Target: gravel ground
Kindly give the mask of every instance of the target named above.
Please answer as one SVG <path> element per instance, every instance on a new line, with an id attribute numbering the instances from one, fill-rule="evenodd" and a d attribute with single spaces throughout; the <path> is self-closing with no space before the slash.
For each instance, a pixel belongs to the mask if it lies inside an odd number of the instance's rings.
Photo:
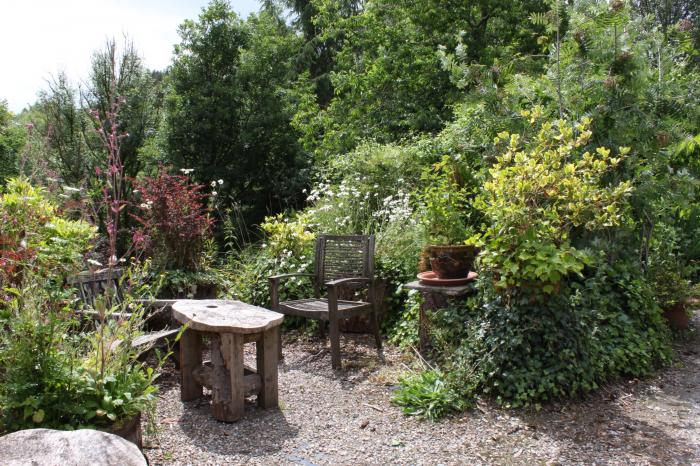
<path id="1" fill-rule="evenodd" d="M 398 408 L 390 404 L 392 385 L 408 360 L 394 349 L 387 349 L 385 364 L 379 361 L 370 338 L 362 336 L 345 336 L 343 343 L 344 369 L 340 374 L 332 372 L 327 345 L 319 340 L 293 342 L 284 344 L 285 361 L 280 365 L 280 409 L 264 411 L 255 407 L 252 399 L 248 404 L 245 418 L 234 424 L 217 423 L 210 415 L 208 401 L 180 402 L 176 373 L 168 369 L 162 380 L 157 416 L 158 433 L 147 437 L 147 447 L 144 452 L 152 465 L 166 464 L 322 465 L 408 464 L 414 465 L 515 464 L 567 465 L 572 464 L 653 464 L 664 465 L 679 464 L 700 465 L 700 335 L 692 333 L 677 345 L 678 359 L 675 365 L 646 380 L 628 380 L 606 386 L 584 400 L 547 406 L 540 412 L 503 410 L 485 403 L 456 417 L 436 423 L 403 416 Z"/>

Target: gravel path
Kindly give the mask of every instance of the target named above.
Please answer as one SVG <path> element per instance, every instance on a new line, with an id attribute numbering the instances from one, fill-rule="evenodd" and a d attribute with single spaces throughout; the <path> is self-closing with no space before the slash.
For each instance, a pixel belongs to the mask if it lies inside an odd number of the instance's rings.
<path id="1" fill-rule="evenodd" d="M 405 465 L 524 464 L 562 465 L 567 464 L 679 464 L 700 465 L 700 335 L 694 333 L 677 345 L 679 357 L 676 365 L 647 380 L 627 380 L 605 387 L 584 400 L 547 406 L 540 412 L 506 411 L 485 403 L 459 416 L 436 423 L 406 417 L 390 402 L 392 387 L 404 361 L 397 351 L 388 349 L 385 364 L 380 364 L 370 338 L 349 336 L 343 341 L 344 371 L 338 375 L 331 370 L 330 355 L 325 345 L 318 341 L 285 343 L 285 361 L 280 367 L 280 410 L 262 411 L 249 402 L 244 420 L 231 424 L 219 423 L 211 418 L 206 400 L 181 403 L 175 372 L 167 371 L 162 382 L 157 418 L 159 434 L 147 438 L 148 448 L 144 450 L 151 464 L 329 465 L 399 464 Z"/>

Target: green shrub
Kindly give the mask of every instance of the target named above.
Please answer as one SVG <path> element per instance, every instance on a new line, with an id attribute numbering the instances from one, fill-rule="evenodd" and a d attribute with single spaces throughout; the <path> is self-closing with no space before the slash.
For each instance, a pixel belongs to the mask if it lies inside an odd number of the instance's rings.
<path id="1" fill-rule="evenodd" d="M 8 259 L 3 262 L 3 270 L 10 268 L 29 268 L 45 277 L 59 280 L 79 270 L 82 265 L 83 256 L 95 235 L 96 229 L 86 222 L 79 220 L 69 220 L 62 217 L 59 208 L 44 188 L 32 186 L 27 179 L 17 178 L 8 181 L 0 198 L 0 222 L 2 226 L 0 233 L 0 260 L 10 254 L 19 255 L 19 259 Z"/>
<path id="2" fill-rule="evenodd" d="M 314 242 L 315 235 L 309 231 L 310 227 L 307 223 L 307 215 L 302 214 L 289 217 L 281 215 L 266 218 L 266 222 L 261 226 L 265 234 L 264 242 L 260 245 L 250 245 L 229 257 L 230 281 L 229 294 L 237 299 L 262 306 L 268 306 L 270 301 L 268 277 L 273 275 L 289 273 L 312 273 Z M 313 296 L 313 287 L 308 277 L 291 277 L 279 288 L 281 300 Z"/>
<path id="3" fill-rule="evenodd" d="M 400 379 L 400 386 L 395 392 L 392 402 L 402 407 L 403 414 L 423 417 L 434 421 L 452 412 L 457 412 L 466 408 L 471 403 L 445 381 L 445 375 L 435 370 L 428 370 L 422 372 L 411 374 Z"/>
<path id="4" fill-rule="evenodd" d="M 0 317 L 0 323 L 4 330 L 0 338 L 0 401 L 3 430 L 15 430 L 38 427 L 68 429 L 83 427 L 106 427 L 117 421 L 124 421 L 141 412 L 149 413 L 155 406 L 154 370 L 136 361 L 136 354 L 130 343 L 137 334 L 135 329 L 140 328 L 141 314 L 138 308 L 130 308 L 133 317 L 126 320 L 108 319 L 99 330 L 80 332 L 80 324 L 74 312 L 62 301 L 55 300 L 39 282 L 39 276 L 28 276 L 22 288 L 15 290 L 14 297 Z"/>
<path id="5" fill-rule="evenodd" d="M 448 156 L 444 156 L 442 160 L 423 173 L 423 178 L 427 183 L 421 195 L 423 205 L 421 211 L 422 221 L 425 225 L 428 244 L 448 245 L 461 244 L 472 235 L 471 226 L 476 222 L 470 219 L 470 214 L 474 213 L 469 200 L 475 190 L 474 186 L 465 186 L 454 161 Z"/>
<path id="6" fill-rule="evenodd" d="M 671 360 L 670 338 L 668 329 L 654 300 L 654 296 L 639 267 L 621 261 L 611 265 L 601 260 L 594 268 L 587 269 L 585 278 L 572 281 L 558 293 L 545 298 L 528 290 L 518 290 L 506 296 L 493 288 L 491 277 L 485 275 L 479 280 L 480 296 L 468 300 L 463 304 L 450 307 L 430 316 L 433 327 L 431 337 L 443 372 L 450 375 L 447 381 L 453 388 L 468 397 L 482 394 L 507 407 L 538 406 L 542 403 L 562 398 L 580 396 L 620 376 L 640 377 L 650 373 L 654 368 Z"/>
<path id="7" fill-rule="evenodd" d="M 419 312 L 421 301 L 420 295 L 416 290 L 412 290 L 408 293 L 408 297 L 397 303 L 397 306 L 400 310 L 393 318 L 386 322 L 388 330 L 388 336 L 389 342 L 402 348 L 406 348 L 411 346 L 417 347 L 419 340 L 419 336 L 418 332 L 419 326 Z"/>
<path id="8" fill-rule="evenodd" d="M 590 120 L 585 118 L 581 123 L 571 124 L 563 120 L 542 123 L 532 141 L 521 141 L 520 135 L 505 132 L 498 135 L 496 144 L 506 143 L 506 147 L 490 171 L 491 177 L 484 185 L 479 204 L 491 226 L 477 243 L 484 248 L 480 263 L 494 275 L 497 287 L 505 291 L 525 286 L 537 288 L 547 294 L 556 293 L 562 281 L 573 273 L 579 274 L 590 261 L 589 252 L 572 247 L 571 234 L 575 228 L 592 231 L 615 227 L 623 222 L 627 199 L 632 189 L 630 181 L 625 181 L 609 186 L 604 183 L 604 177 L 618 166 L 630 148 L 619 148 L 619 157 L 613 157 L 610 150 L 599 146 L 593 152 L 583 149 L 591 137 Z M 534 124 L 542 117 L 542 108 L 537 108 L 522 113 Z"/>

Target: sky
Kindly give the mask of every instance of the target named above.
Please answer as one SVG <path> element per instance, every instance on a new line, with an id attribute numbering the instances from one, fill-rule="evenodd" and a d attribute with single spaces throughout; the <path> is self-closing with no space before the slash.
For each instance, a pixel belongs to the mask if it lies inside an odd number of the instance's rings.
<path id="1" fill-rule="evenodd" d="M 165 69 L 170 63 L 174 44 L 179 42 L 177 27 L 186 19 L 196 19 L 209 0 L 0 0 L 0 100 L 7 100 L 9 109 L 16 113 L 36 101 L 38 91 L 47 88 L 47 80 L 61 71 L 65 72 L 71 82 L 78 84 L 88 78 L 90 62 L 93 52 L 102 48 L 108 38 L 115 38 L 118 44 L 122 43 L 125 33 L 133 41 L 147 68 L 157 70 Z M 259 0 L 228 0 L 235 11 L 244 17 L 259 10 Z"/>

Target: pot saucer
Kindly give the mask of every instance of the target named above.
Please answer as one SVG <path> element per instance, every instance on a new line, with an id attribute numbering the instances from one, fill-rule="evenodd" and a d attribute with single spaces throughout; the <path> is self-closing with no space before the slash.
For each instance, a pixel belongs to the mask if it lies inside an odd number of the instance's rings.
<path id="1" fill-rule="evenodd" d="M 436 274 L 431 271 L 418 273 L 417 277 L 421 283 L 426 285 L 445 286 L 455 286 L 464 285 L 470 282 L 475 280 L 478 276 L 477 272 L 471 271 L 468 273 L 467 277 L 452 279 L 442 279 L 438 278 Z"/>

